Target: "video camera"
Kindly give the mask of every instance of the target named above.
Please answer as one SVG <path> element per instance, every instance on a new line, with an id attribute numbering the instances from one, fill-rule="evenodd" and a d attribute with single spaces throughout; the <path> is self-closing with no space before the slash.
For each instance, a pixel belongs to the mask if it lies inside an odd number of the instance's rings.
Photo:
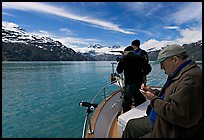
<path id="1" fill-rule="evenodd" d="M 87 112 L 90 113 L 94 111 L 94 109 L 99 105 L 95 103 L 86 102 L 82 101 L 80 101 L 79 106 L 83 107 L 87 107 Z"/>

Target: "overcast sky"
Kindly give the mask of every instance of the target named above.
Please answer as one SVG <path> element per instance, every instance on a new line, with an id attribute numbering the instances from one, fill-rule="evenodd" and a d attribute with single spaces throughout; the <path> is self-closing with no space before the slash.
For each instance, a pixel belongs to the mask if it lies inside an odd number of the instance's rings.
<path id="1" fill-rule="evenodd" d="M 151 47 L 156 47 L 171 43 L 177 43 L 181 44 L 195 42 L 202 39 L 202 2 L 39 2 L 2 2 L 2 22 L 11 22 L 16 24 L 28 32 L 41 36 L 46 36 L 51 37 L 60 41 L 64 44 L 72 48 L 79 47 L 85 47 L 96 44 L 107 45 L 111 46 L 115 45 L 124 46 L 130 45 L 131 41 L 135 39 L 140 39 L 143 49 L 147 49 Z"/>

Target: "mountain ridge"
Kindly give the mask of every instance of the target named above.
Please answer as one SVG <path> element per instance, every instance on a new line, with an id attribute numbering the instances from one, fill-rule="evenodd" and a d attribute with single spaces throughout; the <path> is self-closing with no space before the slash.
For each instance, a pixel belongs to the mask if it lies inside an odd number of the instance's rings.
<path id="1" fill-rule="evenodd" d="M 8 27 L 2 24 L 2 61 L 115 61 L 117 57 L 121 57 L 121 54 L 117 53 L 111 53 L 110 50 L 122 50 L 125 48 L 117 45 L 110 46 L 102 45 L 99 44 L 91 45 L 84 49 L 82 48 L 76 52 L 75 50 L 64 45 L 59 41 L 53 39 L 49 37 L 40 37 L 36 35 L 32 35 L 28 33 L 23 29 L 14 24 Z M 191 58 L 198 61 L 202 61 L 202 40 L 196 42 L 188 44 L 183 44 L 183 47 L 186 48 L 187 53 L 189 53 Z M 147 50 L 149 57 L 149 61 L 154 61 L 158 55 L 159 49 L 151 48 Z"/>

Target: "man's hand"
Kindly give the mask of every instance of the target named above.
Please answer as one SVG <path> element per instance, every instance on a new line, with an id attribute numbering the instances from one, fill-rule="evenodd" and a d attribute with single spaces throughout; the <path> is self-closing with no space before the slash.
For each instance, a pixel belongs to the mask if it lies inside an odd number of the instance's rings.
<path id="1" fill-rule="evenodd" d="M 141 86 L 141 89 L 139 89 L 140 91 L 146 99 L 150 100 L 155 96 L 153 91 L 149 86 L 145 86 L 143 83 Z"/>

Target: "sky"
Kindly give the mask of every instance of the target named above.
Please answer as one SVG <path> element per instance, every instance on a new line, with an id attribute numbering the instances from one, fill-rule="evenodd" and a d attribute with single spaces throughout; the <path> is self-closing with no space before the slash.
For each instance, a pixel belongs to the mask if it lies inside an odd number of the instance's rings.
<path id="1" fill-rule="evenodd" d="M 154 47 L 162 47 L 165 45 L 175 43 L 182 45 L 202 40 L 202 2 L 2 2 L 2 22 L 14 23 L 28 32 L 40 36 L 48 36 L 61 42 L 65 45 L 74 49 L 84 48 L 92 45 L 99 44 L 105 46 L 111 46 L 115 45 L 122 46 L 126 46 L 130 45 L 132 40 L 137 39 L 141 40 L 141 47 L 145 50 Z"/>

